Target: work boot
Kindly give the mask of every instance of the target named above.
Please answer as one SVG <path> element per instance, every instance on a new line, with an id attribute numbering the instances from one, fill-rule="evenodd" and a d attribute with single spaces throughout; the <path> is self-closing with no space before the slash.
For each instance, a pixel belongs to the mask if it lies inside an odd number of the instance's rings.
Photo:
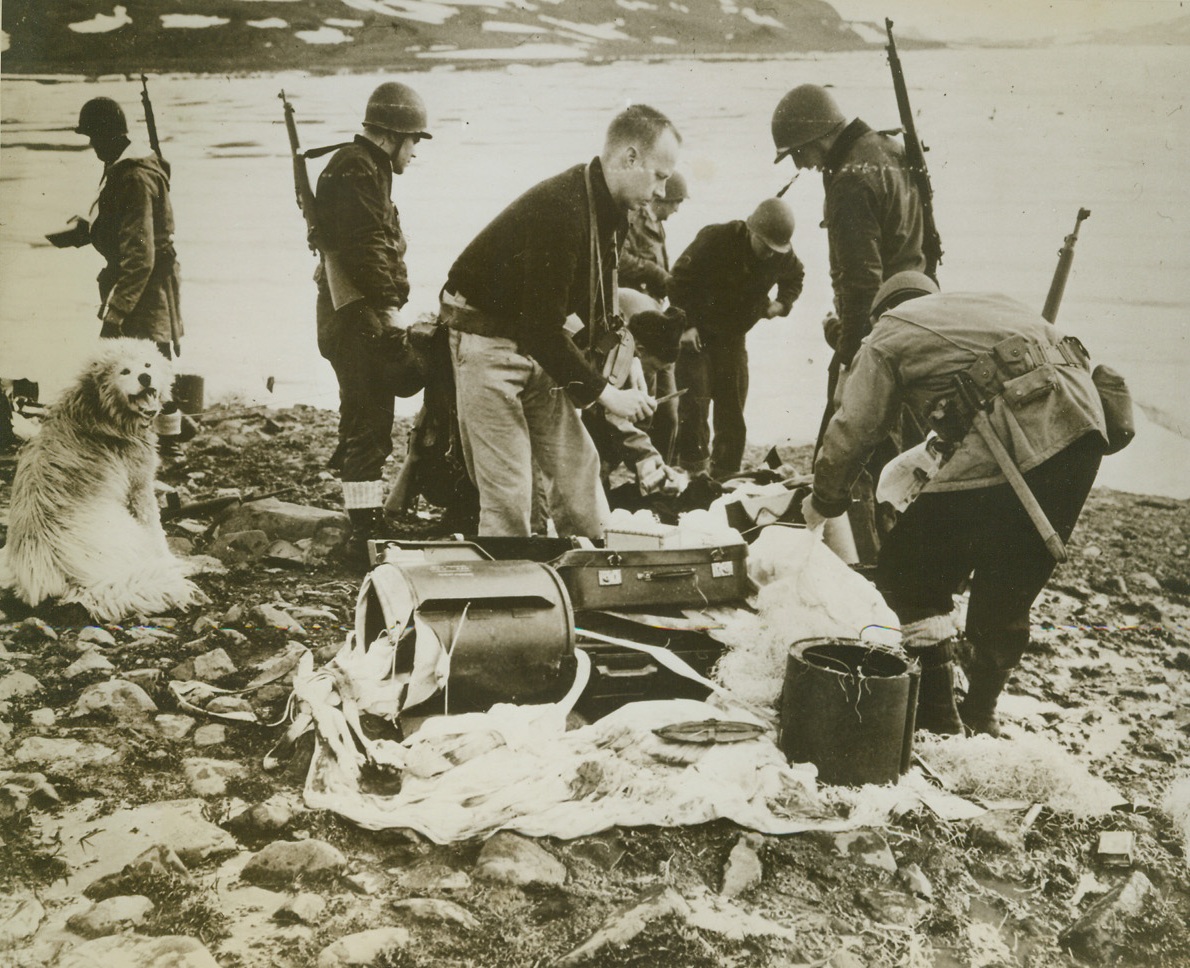
<path id="1" fill-rule="evenodd" d="M 353 572 L 368 572 L 372 566 L 368 551 L 368 541 L 373 540 L 382 540 L 392 537 L 383 509 L 379 506 L 378 507 L 352 508 L 347 511 L 352 527 L 352 531 L 345 557 L 346 562 Z"/>
<path id="2" fill-rule="evenodd" d="M 917 659 L 921 667 L 921 673 L 916 716 L 916 729 L 924 730 L 941 735 L 955 735 L 964 733 L 963 723 L 959 715 L 954 694 L 954 669 L 952 640 L 947 640 L 932 646 L 907 650 L 910 656 Z"/>
<path id="3" fill-rule="evenodd" d="M 963 723 L 970 733 L 1000 737 L 1001 731 L 996 709 L 998 699 L 1012 671 L 988 670 L 975 669 L 970 671 L 970 684 L 967 694 L 959 708 L 959 713 Z"/>

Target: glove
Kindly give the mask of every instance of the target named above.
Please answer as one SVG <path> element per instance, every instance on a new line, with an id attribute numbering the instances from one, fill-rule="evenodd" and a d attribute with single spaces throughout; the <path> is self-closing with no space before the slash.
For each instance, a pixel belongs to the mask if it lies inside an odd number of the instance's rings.
<path id="1" fill-rule="evenodd" d="M 814 505 L 813 500 L 813 494 L 809 493 L 804 499 L 801 506 L 802 515 L 806 526 L 809 530 L 817 534 L 821 534 L 827 518 L 819 512 Z"/>
<path id="2" fill-rule="evenodd" d="M 101 332 L 100 334 L 101 338 L 113 338 L 121 336 L 124 319 L 123 314 L 113 308 L 109 307 L 101 314 L 102 324 Z"/>
<path id="3" fill-rule="evenodd" d="M 826 314 L 822 321 L 822 325 L 825 341 L 831 349 L 836 349 L 842 332 L 842 326 L 841 321 L 835 312 L 831 311 Z"/>

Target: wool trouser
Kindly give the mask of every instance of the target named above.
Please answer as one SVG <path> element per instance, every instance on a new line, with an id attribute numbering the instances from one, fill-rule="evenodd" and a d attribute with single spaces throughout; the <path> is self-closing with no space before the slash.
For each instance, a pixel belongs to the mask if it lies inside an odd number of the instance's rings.
<path id="1" fill-rule="evenodd" d="M 990 487 L 921 494 L 901 516 L 881 547 L 875 581 L 903 625 L 951 613 L 954 597 L 965 580 L 971 579 L 965 635 L 973 646 L 975 668 L 1007 672 L 1017 666 L 1029 643 L 1029 612 L 1056 564 L 1014 492 L 1007 483 Z M 1068 540 L 1095 479 L 1102 454 L 1102 440 L 1094 432 L 1083 437 L 1023 476 L 1062 541 Z"/>
<path id="2" fill-rule="evenodd" d="M 679 466 L 694 473 L 709 470 L 716 479 L 736 473 L 741 469 L 746 440 L 745 407 L 749 383 L 748 358 L 744 336 L 730 337 L 715 336 L 707 339 L 698 353 L 682 348 L 676 366 L 677 387 L 688 390 L 680 400 L 677 452 Z"/>
<path id="3" fill-rule="evenodd" d="M 540 470 L 547 504 L 559 535 L 601 538 L 608 509 L 600 478 L 600 457 L 571 400 L 535 360 L 519 352 L 515 340 L 454 331 L 450 333 L 464 460 L 480 494 L 480 535 L 521 537 L 530 535 L 535 463 Z"/>
<path id="4" fill-rule="evenodd" d="M 658 404 L 648 428 L 648 435 L 658 453 L 667 464 L 672 464 L 679 425 L 679 399 L 675 398 Z M 650 394 L 657 399 L 670 395 L 677 389 L 675 362 L 646 375 Z"/>
<path id="5" fill-rule="evenodd" d="M 331 463 L 340 470 L 343 482 L 374 482 L 383 480 L 383 467 L 393 450 L 394 393 L 386 387 L 384 356 L 378 345 L 380 327 L 374 310 L 361 301 L 334 310 L 328 290 L 320 286 L 317 306 L 320 352 L 331 364 L 338 380 L 340 401 L 339 444 Z"/>

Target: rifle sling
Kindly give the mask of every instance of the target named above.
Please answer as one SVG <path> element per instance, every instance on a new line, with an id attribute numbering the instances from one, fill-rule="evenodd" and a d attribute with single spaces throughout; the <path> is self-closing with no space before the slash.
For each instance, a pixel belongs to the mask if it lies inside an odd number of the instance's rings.
<path id="1" fill-rule="evenodd" d="M 310 149 L 299 153 L 299 156 L 304 159 L 315 159 L 339 149 L 351 146 L 354 142 L 349 142 L 351 141 Z"/>

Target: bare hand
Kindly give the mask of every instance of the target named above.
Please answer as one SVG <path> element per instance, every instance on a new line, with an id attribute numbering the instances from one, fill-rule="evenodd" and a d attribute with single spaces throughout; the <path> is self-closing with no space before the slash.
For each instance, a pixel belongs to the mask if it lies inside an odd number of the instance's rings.
<path id="1" fill-rule="evenodd" d="M 395 307 L 389 307 L 383 312 L 379 314 L 381 326 L 382 330 L 404 330 L 406 326 L 399 309 Z"/>
<path id="2" fill-rule="evenodd" d="M 822 320 L 822 326 L 825 340 L 831 349 L 836 349 L 841 335 L 842 329 L 841 321 L 834 311 L 830 311 Z"/>
<path id="3" fill-rule="evenodd" d="M 609 383 L 601 394 L 598 401 L 608 412 L 633 423 L 637 423 L 652 415 L 656 408 L 656 401 L 645 392 L 633 388 L 617 389 Z"/>
<path id="4" fill-rule="evenodd" d="M 764 314 L 764 318 L 771 319 L 783 314 L 785 307 L 783 303 L 775 300 L 770 300 Z"/>
<path id="5" fill-rule="evenodd" d="M 699 353 L 702 348 L 701 340 L 697 328 L 693 327 L 689 327 L 683 333 L 680 339 L 679 348 L 688 352 Z"/>

